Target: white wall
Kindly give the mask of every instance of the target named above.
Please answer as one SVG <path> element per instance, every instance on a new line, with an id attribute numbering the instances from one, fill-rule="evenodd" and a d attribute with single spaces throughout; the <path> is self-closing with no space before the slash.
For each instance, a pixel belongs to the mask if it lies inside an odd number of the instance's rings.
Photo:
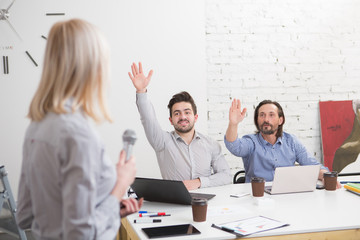
<path id="1" fill-rule="evenodd" d="M 46 35 L 52 24 L 58 20 L 76 17 L 83 18 L 99 26 L 108 38 L 112 52 L 112 85 L 109 95 L 110 103 L 115 122 L 111 124 L 103 124 L 99 129 L 107 146 L 108 153 L 115 162 L 122 145 L 121 137 L 124 130 L 130 127 L 136 131 L 139 139 L 136 143 L 134 153 L 137 163 L 137 176 L 161 177 L 154 152 L 147 142 L 135 104 L 135 91 L 127 74 L 133 61 L 142 61 L 146 70 L 154 69 L 154 75 L 148 89 L 160 122 L 164 129 L 171 130 L 168 118 L 167 104 L 172 95 L 183 90 L 189 91 L 193 96 L 199 108 L 199 119 L 196 128 L 207 134 L 206 107 L 205 43 L 204 28 L 204 1 L 146 0 L 117 1 L 113 0 L 103 1 L 87 0 L 69 1 L 40 0 L 24 1 L 15 1 L 10 11 L 12 24 L 21 36 L 23 41 L 17 38 L 4 21 L 0 21 L 0 60 L 1 64 L 0 81 L 0 107 L 1 111 L 0 124 L 0 165 L 5 165 L 8 172 L 13 191 L 16 197 L 21 163 L 21 156 L 23 136 L 29 121 L 25 118 L 29 104 L 40 78 L 42 57 L 46 41 L 39 36 Z M 9 56 L 10 75 L 4 75 L 2 67 L 2 55 Z M 35 67 L 25 55 L 24 50 L 28 50 L 41 66 Z M 46 12 L 66 12 L 65 17 L 45 17 Z M 9 2 L 1 1 L 0 8 L 6 8 Z M 12 49 L 7 48 L 12 45 Z"/>
<path id="2" fill-rule="evenodd" d="M 322 157 L 319 112 L 318 101 L 360 99 L 360 2 L 356 0 L 244 0 L 237 1 L 221 0 L 206 0 L 206 37 L 207 71 L 209 122 L 209 134 L 223 145 L 223 139 L 228 123 L 228 109 L 233 98 L 239 98 L 248 109 L 248 116 L 239 126 L 239 135 L 251 133 L 255 131 L 253 120 L 254 109 L 259 102 L 265 99 L 277 100 L 284 108 L 286 119 L 284 130 L 297 135 L 310 152 L 321 162 Z M 241 159 L 233 156 L 225 149 L 227 160 L 234 171 L 242 166 Z"/>
<path id="3" fill-rule="evenodd" d="M 121 136 L 126 127 L 135 129 L 139 137 L 134 151 L 137 158 L 138 176 L 160 176 L 154 153 L 146 141 L 136 109 L 134 90 L 127 75 L 131 62 L 141 60 L 148 71 L 152 67 L 155 71 L 149 91 L 162 126 L 166 129 L 171 130 L 168 120 L 167 102 L 172 95 L 182 90 L 188 90 L 193 94 L 198 105 L 200 117 L 196 127 L 201 131 L 209 134 L 223 144 L 223 138 L 227 125 L 228 110 L 231 99 L 235 97 L 240 98 L 249 109 L 248 116 L 239 129 L 240 134 L 254 132 L 253 109 L 262 99 L 269 98 L 279 101 L 284 107 L 286 118 L 285 130 L 298 136 L 308 149 L 318 160 L 322 159 L 318 105 L 318 101 L 355 99 L 360 97 L 360 13 L 360 2 L 356 0 L 212 0 L 200 1 L 154 0 L 150 1 L 142 0 L 122 1 L 110 0 L 101 2 L 93 0 L 63 1 L 17 0 L 13 7 L 13 24 L 25 40 L 20 43 L 4 23 L 0 21 L 0 57 L 5 54 L 13 58 L 10 76 L 4 75 L 1 67 L 0 78 L 0 164 L 6 164 L 12 185 L 16 191 L 21 159 L 21 146 L 24 132 L 28 122 L 25 117 L 29 102 L 37 85 L 41 68 L 35 68 L 26 57 L 23 51 L 27 48 L 39 62 L 46 42 L 39 36 L 47 33 L 52 23 L 62 17 L 44 17 L 45 12 L 66 12 L 66 17 L 82 17 L 98 25 L 107 35 L 113 51 L 113 84 L 109 96 L 116 123 L 102 125 L 100 129 L 108 148 L 110 156 L 115 160 L 121 145 Z M 241 160 L 233 156 L 224 148 L 223 152 L 234 171 L 242 166 Z M 0 1 L 0 8 L 4 7 L 6 1 Z M 5 49 L 10 45 L 15 47 L 11 50 Z"/>

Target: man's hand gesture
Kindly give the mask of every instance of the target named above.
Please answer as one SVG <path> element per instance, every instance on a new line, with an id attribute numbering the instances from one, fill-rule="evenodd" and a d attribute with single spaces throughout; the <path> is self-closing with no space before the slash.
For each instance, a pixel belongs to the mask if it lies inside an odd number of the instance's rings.
<path id="1" fill-rule="evenodd" d="M 232 102 L 229 112 L 229 123 L 235 125 L 237 125 L 245 118 L 246 112 L 247 109 L 245 107 L 242 111 L 241 108 L 241 103 L 239 99 L 234 99 Z"/>
<path id="2" fill-rule="evenodd" d="M 239 123 L 245 118 L 246 114 L 246 109 L 245 107 L 242 111 L 241 108 L 241 103 L 239 99 L 234 99 L 232 102 L 229 112 L 229 123 L 228 128 L 226 132 L 226 140 L 230 142 L 232 142 L 236 140 L 237 136 L 237 128 Z"/>
<path id="3" fill-rule="evenodd" d="M 139 62 L 139 67 L 134 63 L 131 65 L 132 75 L 129 71 L 128 74 L 129 76 L 132 81 L 134 86 L 136 89 L 138 93 L 142 93 L 146 92 L 146 89 L 151 79 L 153 72 L 151 69 L 147 77 L 144 75 L 141 62 Z"/>

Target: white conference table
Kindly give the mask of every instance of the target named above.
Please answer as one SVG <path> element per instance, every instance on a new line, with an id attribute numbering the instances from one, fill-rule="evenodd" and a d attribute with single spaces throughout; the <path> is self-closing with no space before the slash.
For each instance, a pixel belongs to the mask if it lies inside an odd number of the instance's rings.
<path id="1" fill-rule="evenodd" d="M 231 184 L 224 186 L 200 189 L 193 192 L 212 193 L 217 196 L 208 201 L 208 209 L 206 222 L 199 223 L 192 220 L 192 206 L 145 201 L 141 210 L 145 210 L 155 212 L 165 212 L 171 214 L 171 216 L 159 217 L 163 221 L 160 223 L 138 223 L 134 224 L 134 219 L 139 219 L 138 214 L 132 214 L 122 220 L 122 239 L 148 239 L 141 228 L 150 227 L 192 223 L 201 233 L 200 235 L 182 236 L 160 239 L 234 239 L 236 236 L 221 230 L 211 227 L 212 223 L 218 224 L 247 218 L 260 215 L 290 224 L 289 226 L 258 233 L 246 237 L 248 238 L 271 239 L 360 239 L 360 196 L 350 192 L 343 188 L 334 191 L 318 190 L 312 192 L 272 195 L 266 194 L 261 198 L 255 198 L 251 196 L 251 184 Z M 345 180 L 360 181 L 360 176 L 353 176 L 349 177 L 343 177 L 338 180 Z M 249 195 L 238 198 L 230 197 L 233 193 L 249 193 Z M 267 186 L 272 183 L 266 183 Z"/>

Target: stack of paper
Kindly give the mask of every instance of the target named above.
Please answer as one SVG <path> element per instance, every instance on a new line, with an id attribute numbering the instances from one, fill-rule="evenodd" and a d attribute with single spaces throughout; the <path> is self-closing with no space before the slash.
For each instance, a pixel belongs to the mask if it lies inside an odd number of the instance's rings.
<path id="1" fill-rule="evenodd" d="M 348 184 L 344 185 L 344 189 L 345 188 L 350 191 L 352 192 L 360 195 L 360 184 L 358 183 L 346 183 Z"/>

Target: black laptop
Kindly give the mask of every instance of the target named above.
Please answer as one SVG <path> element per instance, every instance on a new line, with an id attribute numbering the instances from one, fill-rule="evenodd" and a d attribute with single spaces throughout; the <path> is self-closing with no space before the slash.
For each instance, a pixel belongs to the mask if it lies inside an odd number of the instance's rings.
<path id="1" fill-rule="evenodd" d="M 214 194 L 194 193 L 190 193 L 187 189 L 182 181 L 167 180 L 147 178 L 141 178 L 137 177 L 131 187 L 139 198 L 143 197 L 146 201 L 152 201 L 170 203 L 182 204 L 187 205 L 191 205 L 192 198 L 200 198 L 208 200 L 216 196 Z"/>

